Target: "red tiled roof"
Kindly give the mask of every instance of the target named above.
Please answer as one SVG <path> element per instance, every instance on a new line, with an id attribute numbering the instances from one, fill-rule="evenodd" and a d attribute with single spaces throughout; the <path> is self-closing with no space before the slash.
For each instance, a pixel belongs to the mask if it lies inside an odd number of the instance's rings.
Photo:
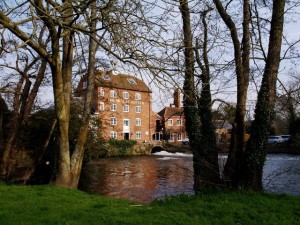
<path id="1" fill-rule="evenodd" d="M 119 73 L 115 75 L 110 71 L 109 72 L 105 71 L 97 71 L 95 78 L 95 85 L 100 86 L 122 89 L 131 90 L 143 92 L 152 92 L 146 84 L 142 80 L 130 75 L 124 74 Z M 134 84 L 130 83 L 128 79 L 135 81 L 135 83 Z M 104 79 L 105 76 L 110 79 Z"/>
<path id="2" fill-rule="evenodd" d="M 102 71 L 96 71 L 95 78 L 95 87 L 100 86 L 104 87 L 108 87 L 118 89 L 122 89 L 135 91 L 152 93 L 152 92 L 149 88 L 145 83 L 145 82 L 140 79 L 133 76 L 132 75 L 122 74 L 121 73 L 115 74 L 114 75 L 112 71 L 104 71 L 100 70 Z M 84 91 L 83 87 L 83 83 L 86 81 L 87 77 L 88 76 L 84 76 L 80 81 L 75 92 L 75 95 L 78 95 Z M 130 82 L 130 80 L 132 81 L 134 82 Z"/>
<path id="3" fill-rule="evenodd" d="M 173 117 L 173 116 L 184 117 L 184 111 L 183 107 L 177 108 L 179 107 L 166 107 L 158 113 L 161 117 L 167 119 Z"/>

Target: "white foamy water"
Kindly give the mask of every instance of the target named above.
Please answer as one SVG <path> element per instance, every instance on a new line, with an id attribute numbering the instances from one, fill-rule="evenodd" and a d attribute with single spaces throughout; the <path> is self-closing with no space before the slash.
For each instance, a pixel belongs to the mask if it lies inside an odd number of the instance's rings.
<path id="1" fill-rule="evenodd" d="M 191 157 L 194 155 L 187 153 L 180 153 L 178 152 L 172 153 L 165 151 L 161 151 L 159 152 L 154 153 L 151 155 L 164 156 L 168 156 L 169 158 L 169 159 L 173 157 Z"/>

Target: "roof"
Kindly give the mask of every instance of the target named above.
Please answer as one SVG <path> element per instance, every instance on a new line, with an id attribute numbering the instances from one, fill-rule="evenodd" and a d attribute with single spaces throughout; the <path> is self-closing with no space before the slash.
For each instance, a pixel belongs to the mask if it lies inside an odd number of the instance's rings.
<path id="1" fill-rule="evenodd" d="M 95 85 L 99 86 L 106 87 L 121 89 L 131 90 L 143 92 L 152 92 L 149 88 L 145 83 L 145 82 L 138 78 L 131 75 L 124 74 L 120 73 L 114 73 L 111 71 L 98 71 L 96 72 L 95 81 Z"/>
<path id="2" fill-rule="evenodd" d="M 232 129 L 232 124 L 231 124 L 226 120 L 215 120 L 214 119 L 213 124 L 216 129 Z"/>
<path id="3" fill-rule="evenodd" d="M 158 113 L 161 117 L 167 119 L 173 117 L 173 116 L 184 117 L 184 111 L 183 107 L 177 108 L 179 107 L 166 107 Z"/>
<path id="4" fill-rule="evenodd" d="M 145 82 L 138 78 L 131 75 L 119 73 L 116 73 L 112 71 L 108 71 L 99 70 L 95 71 L 95 86 L 106 87 L 118 89 L 132 90 L 135 91 L 152 93 L 152 92 L 149 88 L 145 83 Z M 80 93 L 80 92 L 84 91 L 84 82 L 86 81 L 87 77 L 88 76 L 84 76 L 80 81 L 76 90 L 76 93 Z"/>

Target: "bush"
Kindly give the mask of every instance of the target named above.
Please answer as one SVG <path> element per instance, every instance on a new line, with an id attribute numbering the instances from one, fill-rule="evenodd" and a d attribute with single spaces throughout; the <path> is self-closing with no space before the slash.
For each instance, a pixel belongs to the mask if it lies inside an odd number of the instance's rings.
<path id="1" fill-rule="evenodd" d="M 137 142 L 134 140 L 122 140 L 110 139 L 108 143 L 110 147 L 110 151 L 111 150 L 109 155 L 112 156 L 122 156 L 129 155 L 130 151 Z"/>

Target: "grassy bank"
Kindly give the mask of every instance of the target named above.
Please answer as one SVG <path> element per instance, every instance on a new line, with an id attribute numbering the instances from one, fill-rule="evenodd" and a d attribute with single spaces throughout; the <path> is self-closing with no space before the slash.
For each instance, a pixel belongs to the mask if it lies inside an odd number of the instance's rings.
<path id="1" fill-rule="evenodd" d="M 75 190 L 63 189 L 52 186 L 7 186 L 0 183 L 0 224 L 83 224 L 91 225 L 92 224 L 159 224 L 190 224 L 188 225 L 213 224 L 215 225 L 222 224 L 272 224 L 289 225 L 296 224 L 300 224 L 300 197 L 294 197 L 283 195 L 274 195 L 243 192 L 229 192 L 225 191 L 211 192 L 198 197 L 190 196 L 184 196 L 169 198 L 162 201 L 156 201 L 151 204 L 142 205 L 122 200 L 108 198 L 89 194 Z"/>

